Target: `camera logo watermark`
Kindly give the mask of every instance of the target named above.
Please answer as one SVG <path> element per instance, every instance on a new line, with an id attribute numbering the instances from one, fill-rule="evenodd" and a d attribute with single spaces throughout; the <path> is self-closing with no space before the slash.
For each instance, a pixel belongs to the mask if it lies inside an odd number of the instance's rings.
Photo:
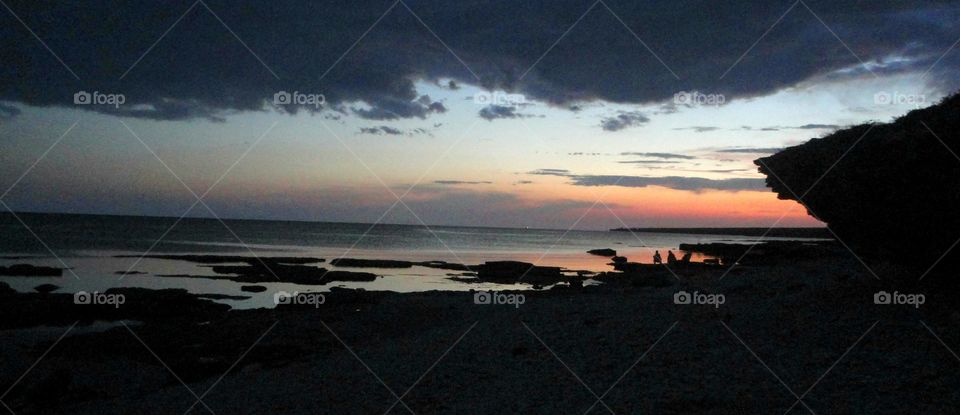
<path id="1" fill-rule="evenodd" d="M 506 294 L 493 291 L 478 291 L 474 293 L 474 304 L 483 305 L 512 305 L 516 308 L 525 303 L 525 296 L 522 294 Z"/>
<path id="2" fill-rule="evenodd" d="M 291 293 L 284 291 L 279 291 L 274 294 L 274 304 L 277 305 L 285 304 L 290 305 L 311 305 L 316 308 L 325 303 L 325 296 L 321 293 L 305 292 L 307 293 L 295 292 Z"/>
<path id="3" fill-rule="evenodd" d="M 722 294 L 708 294 L 695 291 L 691 293 L 684 291 L 680 291 L 675 293 L 673 297 L 674 301 L 674 304 L 681 305 L 711 305 L 716 308 L 725 303 L 725 296 Z"/>
<path id="4" fill-rule="evenodd" d="M 714 106 L 718 107 L 725 104 L 726 100 L 725 95 L 721 94 L 705 94 L 698 91 L 682 91 L 674 94 L 674 104 L 692 107 L 697 106 Z"/>
<path id="5" fill-rule="evenodd" d="M 473 98 L 474 103 L 478 105 L 485 106 L 493 105 L 497 106 L 516 107 L 524 105 L 526 101 L 525 95 L 521 94 L 511 94 L 498 91 L 490 92 L 482 91 L 475 94 Z"/>
<path id="6" fill-rule="evenodd" d="M 110 305 L 116 308 L 125 303 L 125 296 L 122 294 L 107 294 L 94 291 L 94 292 L 79 291 L 74 294 L 74 304 L 79 305 Z"/>
<path id="7" fill-rule="evenodd" d="M 892 92 L 882 91 L 874 94 L 874 103 L 877 105 L 908 105 L 918 107 L 926 103 L 925 95 L 921 94 L 904 94 L 896 91 Z"/>
<path id="8" fill-rule="evenodd" d="M 908 305 L 913 306 L 916 308 L 925 303 L 925 295 L 921 294 L 915 294 L 901 293 L 895 290 L 892 294 L 885 291 L 880 291 L 874 294 L 874 304 L 881 305 Z"/>
<path id="9" fill-rule="evenodd" d="M 117 108 L 127 102 L 124 94 L 106 94 L 96 91 L 92 93 L 84 91 L 78 91 L 73 96 L 75 106 L 76 105 L 111 105 Z"/>
<path id="10" fill-rule="evenodd" d="M 326 103 L 325 95 L 321 94 L 309 94 L 296 91 L 292 93 L 285 91 L 279 91 L 274 94 L 273 99 L 273 103 L 278 106 L 285 105 L 311 105 L 318 109 Z"/>

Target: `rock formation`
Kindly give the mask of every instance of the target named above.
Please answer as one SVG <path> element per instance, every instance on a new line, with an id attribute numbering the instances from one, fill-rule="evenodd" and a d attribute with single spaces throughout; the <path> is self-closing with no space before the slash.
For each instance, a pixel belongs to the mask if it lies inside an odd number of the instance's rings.
<path id="1" fill-rule="evenodd" d="M 960 158 L 960 94 L 956 94 L 931 107 L 912 111 L 890 123 L 865 124 L 847 128 L 755 161 L 769 186 L 783 199 L 799 200 L 808 209 L 808 213 L 821 220 L 860 256 L 872 260 L 892 261 L 911 265 L 925 271 L 947 252 L 960 237 Z M 938 268 L 939 272 L 949 269 L 948 262 L 956 265 L 960 250 L 954 250 Z"/>

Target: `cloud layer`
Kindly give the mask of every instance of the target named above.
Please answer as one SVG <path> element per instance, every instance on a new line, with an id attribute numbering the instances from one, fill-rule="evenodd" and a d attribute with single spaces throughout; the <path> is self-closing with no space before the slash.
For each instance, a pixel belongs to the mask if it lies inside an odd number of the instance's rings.
<path id="1" fill-rule="evenodd" d="M 696 177 L 666 176 L 654 177 L 614 175 L 585 175 L 573 174 L 567 170 L 555 169 L 539 169 L 526 173 L 532 175 L 542 175 L 566 177 L 570 179 L 570 184 L 577 186 L 608 186 L 631 187 L 643 187 L 656 186 L 678 190 L 698 192 L 709 190 L 732 191 L 763 191 L 767 190 L 764 179 L 739 178 L 723 179 L 712 179 Z"/>
<path id="2" fill-rule="evenodd" d="M 414 86 L 417 80 L 444 81 L 446 85 L 471 84 L 523 93 L 530 98 L 561 105 L 593 100 L 626 103 L 664 102 L 681 90 L 726 94 L 728 100 L 766 94 L 818 77 L 847 78 L 930 70 L 925 80 L 947 91 L 958 87 L 960 53 L 945 53 L 960 31 L 960 6 L 955 2 L 908 3 L 897 1 L 849 2 L 808 1 L 795 4 L 779 23 L 791 2 L 747 1 L 659 1 L 651 2 L 560 0 L 447 2 L 438 0 L 234 2 L 223 0 L 157 2 L 144 0 L 48 3 L 24 0 L 9 0 L 8 5 L 44 43 L 40 43 L 11 13 L 0 13 L 0 57 L 0 100 L 39 106 L 73 106 L 73 94 L 80 90 L 125 94 L 124 106 L 88 105 L 83 108 L 106 113 L 163 120 L 202 118 L 217 120 L 237 111 L 257 111 L 267 109 L 277 91 L 324 94 L 325 105 L 283 105 L 276 108 L 288 112 L 327 108 L 369 119 L 423 118 L 446 111 L 442 103 L 423 99 Z M 603 128 L 613 131 L 645 122 L 642 115 L 619 114 L 604 121 Z M 767 35 L 743 55 L 767 30 Z M 859 65 L 867 61 L 870 71 Z"/>

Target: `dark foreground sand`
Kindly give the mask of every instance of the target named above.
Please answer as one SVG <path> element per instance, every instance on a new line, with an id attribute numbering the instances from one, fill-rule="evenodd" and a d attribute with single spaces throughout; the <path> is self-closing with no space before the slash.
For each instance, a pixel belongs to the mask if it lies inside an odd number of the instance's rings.
<path id="1" fill-rule="evenodd" d="M 960 317 L 947 294 L 927 291 L 923 306 L 874 305 L 874 292 L 898 288 L 877 279 L 854 258 L 838 253 L 814 259 L 737 267 L 720 281 L 727 268 L 690 267 L 672 270 L 647 268 L 638 274 L 608 277 L 604 286 L 527 292 L 522 306 L 475 304 L 472 293 L 434 292 L 410 294 L 334 291 L 320 307 L 282 306 L 275 310 L 229 311 L 210 302 L 175 293 L 128 292 L 127 303 L 115 312 L 48 306 L 68 296 L 0 293 L 6 320 L 0 333 L 0 387 L 15 385 L 1 400 L 15 413 L 127 414 L 132 413 L 246 413 L 587 413 L 823 413 L 954 413 L 960 402 L 960 360 L 947 347 L 960 351 Z M 726 302 L 719 306 L 674 304 L 674 294 L 681 290 L 723 294 Z M 76 319 L 122 319 L 130 326 L 80 323 L 47 354 L 43 355 Z M 875 264 L 873 269 L 882 277 L 903 271 Z M 38 328 L 25 313 L 59 327 Z"/>

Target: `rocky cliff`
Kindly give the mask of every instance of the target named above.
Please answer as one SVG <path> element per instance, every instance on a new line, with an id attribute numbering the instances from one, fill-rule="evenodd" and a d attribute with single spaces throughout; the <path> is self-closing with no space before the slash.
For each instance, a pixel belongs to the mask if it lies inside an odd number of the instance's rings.
<path id="1" fill-rule="evenodd" d="M 890 123 L 865 124 L 847 128 L 755 161 L 769 186 L 783 199 L 799 200 L 807 207 L 808 213 L 823 221 L 858 254 L 864 257 L 910 264 L 924 270 L 935 262 L 960 239 L 960 151 L 960 94 L 956 94 L 931 107 L 912 111 Z M 960 246 L 948 255 L 945 263 L 960 263 Z"/>

